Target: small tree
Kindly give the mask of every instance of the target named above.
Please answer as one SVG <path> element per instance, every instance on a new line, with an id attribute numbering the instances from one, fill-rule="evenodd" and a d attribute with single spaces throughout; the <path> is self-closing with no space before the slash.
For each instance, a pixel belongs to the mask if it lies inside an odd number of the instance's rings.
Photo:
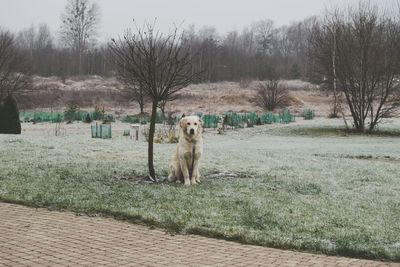
<path id="1" fill-rule="evenodd" d="M 3 104 L 0 104 L 0 133 L 9 134 L 21 134 L 21 125 L 19 117 L 19 112 L 16 100 L 15 99 L 12 95 L 8 95 L 5 99 Z"/>
<path id="2" fill-rule="evenodd" d="M 67 108 L 64 112 L 64 120 L 68 123 L 72 123 L 77 118 L 77 114 L 79 114 L 79 106 L 72 101 L 69 101 L 67 104 Z"/>
<path id="3" fill-rule="evenodd" d="M 279 106 L 283 106 L 287 101 L 288 96 L 288 92 L 286 88 L 279 85 L 279 82 L 276 80 L 267 80 L 269 81 L 260 82 L 257 87 L 256 95 L 253 99 L 254 103 L 265 110 L 272 111 Z"/>
<path id="4" fill-rule="evenodd" d="M 157 111 L 160 102 L 170 100 L 177 92 L 191 83 L 200 73 L 192 73 L 190 46 L 182 46 L 182 35 L 178 35 L 177 27 L 165 36 L 155 29 L 155 24 L 146 23 L 142 28 L 136 27 L 135 34 L 131 30 L 127 30 L 122 40 L 117 40 L 113 39 L 109 46 L 111 53 L 112 59 L 116 65 L 119 76 L 124 76 L 126 71 L 135 83 L 139 86 L 152 101 L 152 107 L 149 133 L 148 148 L 148 161 L 149 175 L 151 179 L 155 179 L 155 171 L 153 161 L 153 144 Z"/>

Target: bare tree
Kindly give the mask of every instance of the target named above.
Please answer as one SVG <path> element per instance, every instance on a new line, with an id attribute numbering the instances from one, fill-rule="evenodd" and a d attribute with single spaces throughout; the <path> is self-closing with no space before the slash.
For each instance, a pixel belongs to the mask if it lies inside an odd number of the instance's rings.
<path id="1" fill-rule="evenodd" d="M 267 80 L 269 81 L 260 82 L 257 87 L 257 91 L 256 95 L 253 99 L 254 103 L 265 110 L 272 111 L 276 108 L 285 104 L 286 104 L 288 97 L 288 90 L 284 87 L 280 86 L 278 80 Z"/>
<path id="2" fill-rule="evenodd" d="M 133 73 L 128 69 L 126 64 L 125 62 L 121 64 L 115 62 L 116 63 L 115 65 L 117 69 L 117 77 L 125 86 L 123 92 L 124 92 L 126 97 L 131 101 L 131 100 L 135 100 L 139 105 L 140 110 L 140 114 L 143 115 L 144 114 L 144 110 L 145 100 L 146 96 L 143 87 L 139 86 L 139 85 Z M 127 47 L 123 48 L 123 43 L 121 47 L 121 49 L 126 49 L 125 53 L 129 53 Z M 111 57 L 113 57 L 113 54 L 111 54 Z"/>
<path id="3" fill-rule="evenodd" d="M 46 76 L 50 76 L 53 68 L 54 68 L 54 63 L 52 61 L 54 57 L 53 50 L 53 39 L 49 27 L 45 24 L 41 24 L 36 28 L 33 24 L 28 28 L 20 31 L 16 38 L 16 43 L 19 49 L 26 55 L 27 63 L 30 65 L 32 73 Z"/>
<path id="4" fill-rule="evenodd" d="M 30 58 L 31 57 L 33 57 L 33 51 L 35 47 L 36 31 L 34 25 L 32 24 L 29 28 L 22 30 L 19 32 L 16 38 L 16 41 L 20 47 L 28 51 L 29 51 Z"/>
<path id="5" fill-rule="evenodd" d="M 22 73 L 29 71 L 24 64 L 25 59 L 21 54 L 16 45 L 14 36 L 10 33 L 6 31 L 0 30 L 0 105 L 6 97 L 13 95 L 15 96 L 17 93 L 21 94 L 27 91 L 30 87 L 30 77 Z"/>
<path id="6" fill-rule="evenodd" d="M 44 50 L 52 47 L 53 45 L 53 38 L 49 28 L 48 25 L 43 23 L 44 24 L 40 24 L 38 27 L 37 35 L 35 41 L 35 49 L 40 50 Z"/>
<path id="7" fill-rule="evenodd" d="M 84 52 L 88 47 L 91 41 L 93 41 L 97 33 L 96 31 L 99 21 L 99 14 L 97 4 L 92 4 L 87 0 L 68 0 L 65 10 L 61 17 L 62 21 L 60 32 L 60 38 L 62 42 L 74 50 L 77 57 L 78 65 L 78 73 L 82 74 L 82 56 Z"/>
<path id="8" fill-rule="evenodd" d="M 256 35 L 256 38 L 258 45 L 259 52 L 265 55 L 270 53 L 272 49 L 274 35 L 275 33 L 274 22 L 271 20 L 263 20 L 253 23 L 253 29 Z"/>
<path id="9" fill-rule="evenodd" d="M 316 22 L 313 28 L 310 38 L 310 42 L 312 45 L 309 49 L 310 54 L 317 59 L 318 63 L 322 66 L 321 73 L 324 77 L 325 83 L 332 87 L 333 91 L 333 104 L 332 111 L 330 115 L 332 117 L 338 117 L 338 113 L 343 111 L 341 107 L 341 93 L 338 89 L 337 72 L 337 62 L 336 64 L 337 56 L 337 40 L 339 32 L 338 18 L 340 18 L 340 12 L 336 8 L 334 11 L 324 17 L 323 22 Z M 346 122 L 345 117 L 344 120 Z"/>
<path id="10" fill-rule="evenodd" d="M 142 28 L 137 27 L 134 34 L 131 29 L 127 31 L 122 40 L 115 40 L 114 38 L 110 44 L 110 48 L 113 60 L 117 67 L 117 72 L 126 71 L 130 74 L 137 84 L 148 95 L 152 102 L 152 106 L 148 145 L 148 161 L 149 175 L 151 179 L 155 179 L 155 172 L 153 162 L 153 145 L 157 108 L 160 102 L 172 99 L 178 91 L 190 84 L 200 73 L 192 73 L 190 47 L 182 45 L 182 35 L 178 35 L 177 28 L 176 28 L 168 34 L 164 35 L 155 29 L 155 24 L 146 23 Z"/>
<path id="11" fill-rule="evenodd" d="M 375 7 L 370 6 L 370 4 L 360 2 L 359 6 L 333 18 L 335 27 L 334 39 L 315 48 L 321 50 L 334 51 L 334 53 L 319 53 L 332 56 L 324 61 L 322 56 L 319 61 L 326 73 L 335 73 L 338 81 L 338 87 L 342 90 L 351 113 L 355 129 L 360 132 L 373 131 L 382 119 L 398 109 L 400 105 L 400 90 L 399 85 L 396 81 L 396 77 L 400 72 L 400 51 L 398 45 L 400 41 L 400 26 L 399 21 L 384 15 Z M 322 27 L 328 27 L 326 23 L 322 23 Z"/>

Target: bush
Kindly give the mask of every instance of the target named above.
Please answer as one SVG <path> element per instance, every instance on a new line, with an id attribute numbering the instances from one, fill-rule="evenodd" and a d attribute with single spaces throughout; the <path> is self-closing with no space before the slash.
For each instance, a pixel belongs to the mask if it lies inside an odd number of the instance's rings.
<path id="1" fill-rule="evenodd" d="M 16 100 L 12 95 L 8 95 L 5 99 L 3 104 L 1 105 L 0 106 L 0 133 L 9 134 L 21 134 L 21 125 L 19 117 L 19 113 L 18 106 Z"/>
<path id="2" fill-rule="evenodd" d="M 279 122 L 279 116 L 277 116 L 270 112 L 263 114 L 260 118 L 261 123 L 264 124 L 271 124 Z"/>
<path id="3" fill-rule="evenodd" d="M 310 120 L 314 119 L 315 115 L 315 112 L 314 111 L 310 109 L 307 109 L 303 111 L 303 116 L 304 120 Z"/>
<path id="4" fill-rule="evenodd" d="M 281 124 L 282 123 L 288 123 L 295 122 L 295 116 L 289 112 L 291 111 L 287 109 L 283 109 L 279 114 Z"/>
<path id="5" fill-rule="evenodd" d="M 268 111 L 272 111 L 276 108 L 281 106 L 285 106 L 288 101 L 288 92 L 287 88 L 280 85 L 278 81 L 274 80 L 269 80 L 271 81 L 260 82 L 257 87 L 256 96 L 252 100 L 256 105 Z"/>

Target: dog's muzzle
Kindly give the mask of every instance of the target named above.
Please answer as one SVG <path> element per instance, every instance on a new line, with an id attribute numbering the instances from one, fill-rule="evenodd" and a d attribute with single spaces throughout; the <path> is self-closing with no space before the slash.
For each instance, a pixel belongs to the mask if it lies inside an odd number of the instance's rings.
<path id="1" fill-rule="evenodd" d="M 195 130 L 194 129 L 190 129 L 189 133 L 192 135 L 194 135 L 195 134 Z"/>

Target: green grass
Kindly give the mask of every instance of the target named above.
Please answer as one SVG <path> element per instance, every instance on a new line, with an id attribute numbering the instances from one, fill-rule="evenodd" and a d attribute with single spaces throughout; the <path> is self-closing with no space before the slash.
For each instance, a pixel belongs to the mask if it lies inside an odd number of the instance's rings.
<path id="1" fill-rule="evenodd" d="M 23 136 L 0 135 L 0 200 L 40 207 L 69 210 L 91 214 L 100 214 L 161 227 L 173 232 L 198 234 L 253 244 L 345 256 L 400 261 L 400 141 L 398 137 L 325 134 L 321 135 L 298 135 L 293 131 L 300 129 L 325 128 L 326 124 L 319 124 L 314 120 L 308 125 L 300 126 L 296 124 L 272 128 L 266 126 L 230 131 L 222 137 L 211 131 L 205 134 L 205 152 L 201 168 L 204 177 L 202 185 L 187 188 L 176 184 L 150 184 L 138 183 L 133 180 L 115 180 L 113 176 L 138 176 L 146 174 L 146 143 L 136 143 L 122 135 L 125 125 L 121 123 L 113 125 L 115 133 L 112 140 L 91 139 L 89 129 L 84 123 L 67 125 L 66 136 L 57 137 L 46 135 L 47 124 L 23 126 Z M 158 175 L 167 176 L 170 157 L 176 145 L 164 144 L 155 144 L 155 163 Z M 219 171 L 228 171 L 238 174 L 236 178 L 206 178 L 211 174 Z"/>

